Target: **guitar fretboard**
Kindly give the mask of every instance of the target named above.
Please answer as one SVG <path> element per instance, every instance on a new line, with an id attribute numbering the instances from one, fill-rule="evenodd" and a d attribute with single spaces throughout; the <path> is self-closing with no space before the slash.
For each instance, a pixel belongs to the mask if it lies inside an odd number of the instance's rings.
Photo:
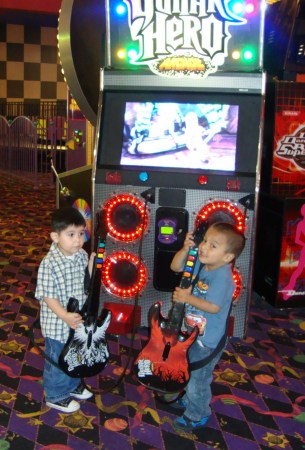
<path id="1" fill-rule="evenodd" d="M 193 275 L 198 253 L 198 249 L 199 248 L 195 247 L 190 249 L 185 263 L 184 268 L 180 282 L 179 287 L 183 289 L 187 289 L 191 285 L 192 281 L 192 275 Z M 180 330 L 183 318 L 185 304 L 176 302 L 178 303 L 174 303 L 174 304 L 169 313 L 168 324 L 168 328 L 177 330 Z"/>
<path id="2" fill-rule="evenodd" d="M 98 245 L 97 250 L 96 263 L 96 267 L 97 269 L 101 269 L 104 261 L 105 246 L 105 242 L 99 242 Z"/>
<path id="3" fill-rule="evenodd" d="M 194 272 L 195 265 L 197 258 L 198 252 L 198 248 L 194 248 L 189 250 L 188 256 L 186 260 L 180 283 L 180 287 L 184 289 L 187 289 L 191 284 L 192 280 L 192 276 Z"/>

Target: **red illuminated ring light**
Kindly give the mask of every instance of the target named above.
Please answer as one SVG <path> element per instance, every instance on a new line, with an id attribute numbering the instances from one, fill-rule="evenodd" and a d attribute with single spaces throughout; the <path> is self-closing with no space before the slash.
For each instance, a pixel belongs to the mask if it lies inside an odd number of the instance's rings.
<path id="1" fill-rule="evenodd" d="M 242 290 L 242 278 L 238 270 L 237 269 L 233 269 L 232 273 L 233 275 L 233 279 L 236 286 L 236 287 L 233 294 L 232 301 L 233 303 L 237 302 Z"/>
<path id="2" fill-rule="evenodd" d="M 109 235 L 118 240 L 124 242 L 128 242 L 136 240 L 140 238 L 147 227 L 148 223 L 148 218 L 145 209 L 145 204 L 133 195 L 125 194 L 119 194 L 109 199 L 104 206 L 106 213 L 106 219 Z"/>
<path id="3" fill-rule="evenodd" d="M 102 282 L 108 292 L 113 295 L 122 298 L 129 298 L 134 297 L 137 293 L 142 291 L 146 284 L 147 276 L 147 271 L 145 265 L 141 262 L 139 265 L 139 260 L 137 256 L 127 252 L 121 251 L 119 252 L 115 252 L 105 259 L 103 265 L 102 278 Z"/>
<path id="4" fill-rule="evenodd" d="M 195 229 L 199 224 L 201 220 L 213 223 L 211 220 L 213 215 L 216 215 L 216 213 L 229 213 L 230 218 L 232 218 L 237 229 L 244 233 L 245 229 L 245 221 L 244 216 L 240 210 L 232 202 L 226 201 L 213 201 L 206 204 L 199 212 L 196 218 L 195 225 Z M 218 221 L 225 221 L 220 219 Z"/>

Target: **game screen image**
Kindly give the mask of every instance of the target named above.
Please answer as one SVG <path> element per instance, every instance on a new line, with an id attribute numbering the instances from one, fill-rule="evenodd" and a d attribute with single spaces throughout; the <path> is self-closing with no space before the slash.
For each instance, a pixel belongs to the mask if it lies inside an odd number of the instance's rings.
<path id="1" fill-rule="evenodd" d="M 239 112 L 239 106 L 226 104 L 150 102 L 125 102 L 123 139 L 120 166 L 139 166 L 198 169 L 232 171 L 236 170 L 236 152 Z"/>

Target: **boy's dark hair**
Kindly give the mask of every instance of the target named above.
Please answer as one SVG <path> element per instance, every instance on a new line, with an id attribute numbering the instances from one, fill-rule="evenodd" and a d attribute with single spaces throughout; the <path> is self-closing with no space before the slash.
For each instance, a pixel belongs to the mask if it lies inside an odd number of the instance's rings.
<path id="1" fill-rule="evenodd" d="M 51 219 L 51 223 L 52 231 L 59 233 L 64 230 L 70 225 L 81 226 L 86 226 L 86 221 L 84 217 L 76 208 L 70 207 L 65 207 L 57 209 L 53 213 Z"/>
<path id="2" fill-rule="evenodd" d="M 239 230 L 232 224 L 227 222 L 216 222 L 209 227 L 220 232 L 226 236 L 227 240 L 227 252 L 235 255 L 235 259 L 239 257 L 243 250 L 244 249 L 246 240 L 244 234 Z"/>

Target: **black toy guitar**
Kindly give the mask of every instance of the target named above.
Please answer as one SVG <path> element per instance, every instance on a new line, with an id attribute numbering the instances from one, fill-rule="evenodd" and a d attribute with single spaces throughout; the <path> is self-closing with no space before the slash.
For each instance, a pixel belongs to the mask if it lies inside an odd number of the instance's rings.
<path id="1" fill-rule="evenodd" d="M 167 319 L 162 314 L 161 310 L 162 302 L 156 302 L 150 309 L 150 336 L 148 342 L 139 354 L 135 362 L 135 373 L 139 382 L 149 388 L 164 393 L 177 393 L 182 391 L 188 383 L 190 375 L 188 365 L 188 351 L 190 347 L 196 339 L 198 334 L 198 329 L 196 325 L 190 334 L 181 330 L 184 313 L 185 305 L 174 301 Z M 201 241 L 206 229 L 205 223 L 201 222 L 194 233 L 194 238 L 195 246 L 189 250 L 179 287 L 186 289 L 191 285 L 193 273 L 198 253 L 198 246 Z"/>
<path id="2" fill-rule="evenodd" d="M 103 264 L 107 231 L 105 228 L 104 214 L 102 210 L 99 219 L 99 224 L 97 233 L 98 239 L 96 254 L 91 280 L 88 297 L 84 306 L 80 312 L 79 307 L 79 303 L 77 299 L 69 298 L 68 312 L 79 312 L 83 318 L 83 323 L 76 329 L 71 329 L 68 339 L 59 357 L 58 363 L 62 370 L 70 376 L 76 378 L 81 378 L 93 376 L 99 373 L 105 366 L 109 358 L 109 352 L 106 337 L 106 331 L 110 323 L 111 317 L 111 312 L 103 308 L 100 315 L 98 313 L 99 299 L 101 284 L 101 273 Z"/>

